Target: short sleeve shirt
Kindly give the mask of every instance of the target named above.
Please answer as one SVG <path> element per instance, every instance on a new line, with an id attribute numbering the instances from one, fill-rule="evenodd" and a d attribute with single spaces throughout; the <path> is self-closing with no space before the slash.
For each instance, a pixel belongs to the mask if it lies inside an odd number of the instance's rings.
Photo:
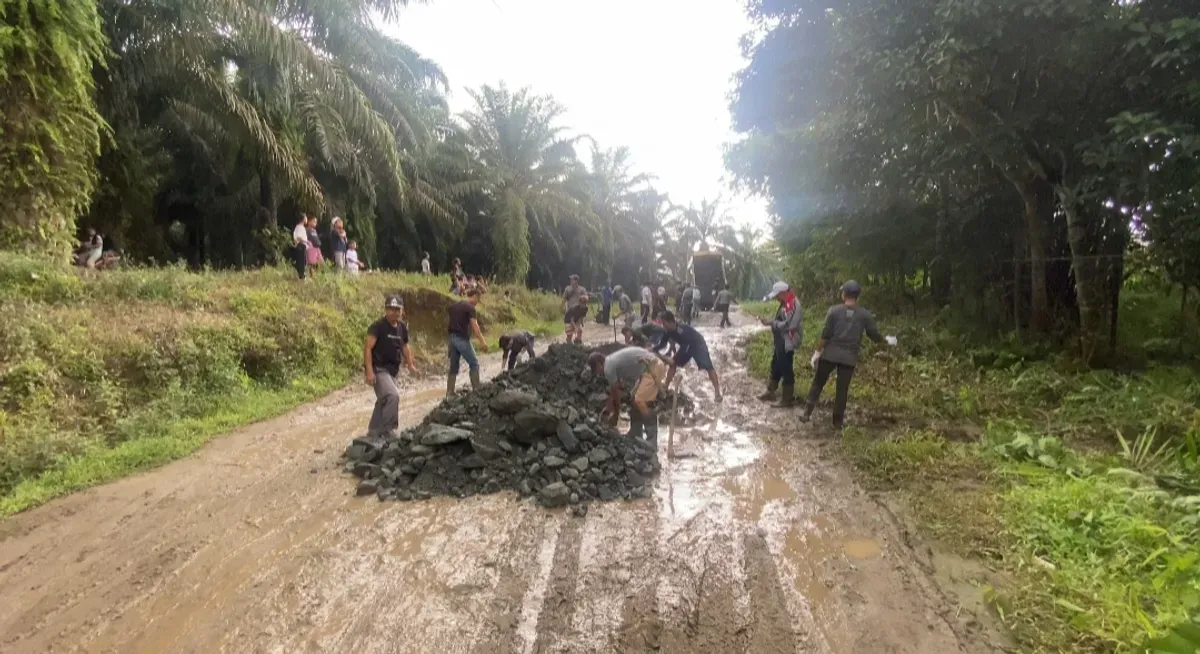
<path id="1" fill-rule="evenodd" d="M 653 361 L 657 359 L 656 355 L 640 347 L 626 347 L 606 357 L 604 374 L 610 385 L 620 382 L 625 388 L 632 388 L 641 376 L 649 367 Z"/>
<path id="2" fill-rule="evenodd" d="M 448 309 L 449 325 L 448 330 L 450 334 L 460 336 L 464 338 L 469 338 L 471 333 L 471 319 L 477 319 L 477 314 L 476 307 L 467 301 L 461 301 L 451 305 Z"/>
<path id="3" fill-rule="evenodd" d="M 717 293 L 716 304 L 721 305 L 728 305 L 732 303 L 733 297 L 733 293 L 728 290 L 722 290 Z"/>
<path id="4" fill-rule="evenodd" d="M 567 303 L 568 310 L 575 308 L 580 304 L 584 295 L 586 295 L 587 291 L 582 285 L 573 287 L 568 286 L 564 289 L 563 298 Z"/>
<path id="5" fill-rule="evenodd" d="M 384 317 L 369 326 L 368 334 L 375 337 L 376 341 L 372 351 L 372 360 L 375 368 L 388 371 L 394 376 L 398 374 L 402 362 L 403 346 L 409 344 L 409 334 L 407 324 L 401 320 L 394 327 Z"/>

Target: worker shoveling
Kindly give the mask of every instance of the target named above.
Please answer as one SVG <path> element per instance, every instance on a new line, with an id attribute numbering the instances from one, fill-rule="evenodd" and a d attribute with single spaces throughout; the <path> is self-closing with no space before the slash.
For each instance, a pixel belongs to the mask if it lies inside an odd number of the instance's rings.
<path id="1" fill-rule="evenodd" d="M 577 515 L 585 514 L 591 500 L 632 499 L 651 495 L 652 478 L 660 471 L 656 442 L 623 434 L 598 419 L 608 400 L 609 383 L 586 368 L 590 350 L 580 345 L 552 345 L 544 355 L 519 365 L 473 392 L 448 397 L 417 426 L 394 435 L 356 438 L 346 452 L 347 469 L 359 477 L 358 494 L 375 494 L 381 499 L 415 500 L 440 495 L 466 496 L 514 490 L 522 497 L 536 496 L 538 503 L 550 507 L 572 506 Z M 659 421 L 669 422 L 672 403 L 683 416 L 693 412 L 692 400 L 683 394 L 660 401 Z"/>

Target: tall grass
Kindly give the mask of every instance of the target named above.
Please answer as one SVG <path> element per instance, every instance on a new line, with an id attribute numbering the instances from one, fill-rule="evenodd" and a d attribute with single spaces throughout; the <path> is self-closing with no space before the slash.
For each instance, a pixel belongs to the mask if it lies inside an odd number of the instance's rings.
<path id="1" fill-rule="evenodd" d="M 284 268 L 195 274 L 179 268 L 136 269 L 86 274 L 11 254 L 0 259 L 0 313 L 6 317 L 0 336 L 0 515 L 20 511 L 55 496 L 182 456 L 228 428 L 273 415 L 345 384 L 359 370 L 365 326 L 380 316 L 385 293 L 404 295 L 418 363 L 429 371 L 439 367 L 445 355 L 445 308 L 456 299 L 446 294 L 450 279 L 409 274 L 374 273 L 353 278 L 328 271 L 303 284 Z M 485 296 L 479 308 L 481 326 L 493 344 L 504 330 L 518 326 L 545 335 L 560 329 L 558 299 L 519 287 L 500 286 Z"/>

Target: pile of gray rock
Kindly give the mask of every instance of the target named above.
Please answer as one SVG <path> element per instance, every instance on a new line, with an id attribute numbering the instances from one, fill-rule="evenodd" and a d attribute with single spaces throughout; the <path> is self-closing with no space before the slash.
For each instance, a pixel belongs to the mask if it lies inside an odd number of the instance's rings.
<path id="1" fill-rule="evenodd" d="M 655 443 L 627 437 L 597 420 L 605 401 L 606 383 L 585 369 L 589 349 L 575 345 L 552 345 L 547 353 L 503 374 L 479 390 L 446 399 L 416 427 L 384 437 L 355 439 L 346 451 L 346 469 L 359 477 L 358 495 L 375 494 L 381 499 L 414 500 L 440 495 L 466 496 L 512 490 L 547 507 L 570 506 L 576 515 L 585 515 L 589 501 L 650 497 L 653 478 L 660 470 Z M 676 404 L 689 412 L 693 406 L 690 399 L 680 395 Z"/>

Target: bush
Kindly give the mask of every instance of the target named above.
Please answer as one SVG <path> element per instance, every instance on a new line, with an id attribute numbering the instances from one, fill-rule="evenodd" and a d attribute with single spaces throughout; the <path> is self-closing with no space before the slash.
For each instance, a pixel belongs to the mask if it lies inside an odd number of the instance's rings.
<path id="1" fill-rule="evenodd" d="M 240 423 L 262 418 L 342 385 L 360 371 L 362 341 L 367 325 L 380 317 L 385 294 L 403 295 L 419 366 L 444 358 L 445 309 L 458 298 L 446 294 L 449 277 L 375 273 L 353 278 L 327 271 L 302 284 L 286 269 L 193 274 L 181 268 L 139 268 L 101 273 L 74 271 L 10 253 L 0 260 L 0 310 L 6 317 L 5 329 L 0 331 L 0 514 L 20 510 L 57 494 L 186 454 L 210 436 Z M 480 323 L 493 344 L 504 330 L 519 326 L 543 335 L 561 329 L 558 298 L 518 287 L 500 286 L 485 296 L 479 307 Z"/>

